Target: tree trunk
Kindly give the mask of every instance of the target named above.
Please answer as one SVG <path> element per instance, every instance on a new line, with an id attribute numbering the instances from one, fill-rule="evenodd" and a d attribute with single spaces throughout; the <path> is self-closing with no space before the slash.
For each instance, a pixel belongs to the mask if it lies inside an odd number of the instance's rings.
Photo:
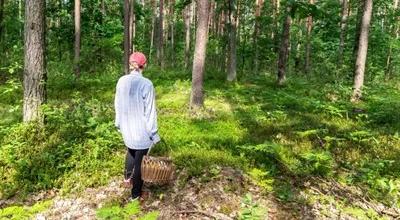
<path id="1" fill-rule="evenodd" d="M 313 26 L 313 19 L 312 15 L 311 15 L 307 17 L 307 31 L 306 42 L 305 61 L 305 73 L 309 73 L 311 69 L 311 52 L 312 48 L 311 41 L 311 34 Z M 314 0 L 309 0 L 310 5 L 311 4 L 314 4 Z"/>
<path id="2" fill-rule="evenodd" d="M 19 0 L 18 3 L 18 21 L 20 22 L 24 22 L 23 18 L 22 17 L 22 16 L 24 12 L 25 8 L 23 4 L 24 4 L 24 0 Z M 24 37 L 24 27 L 22 24 L 19 29 L 20 30 L 19 33 L 20 38 L 23 39 Z"/>
<path id="3" fill-rule="evenodd" d="M 130 25 L 129 23 L 130 30 L 129 28 L 129 34 L 130 50 L 130 54 L 134 52 L 135 48 L 134 41 L 136 29 L 136 20 L 134 6 L 135 8 L 135 0 L 130 0 L 130 6 L 129 21 Z"/>
<path id="4" fill-rule="evenodd" d="M 129 16 L 130 8 L 129 0 L 124 0 L 124 74 L 128 74 L 129 72 L 129 61 L 130 43 L 130 35 L 129 37 L 130 31 L 129 32 L 130 27 L 130 20 Z"/>
<path id="5" fill-rule="evenodd" d="M 152 20 L 152 24 L 150 37 L 151 37 L 149 52 L 149 58 L 150 60 L 152 56 L 152 52 L 154 45 L 155 37 L 156 21 L 156 9 L 155 0 L 151 0 L 151 6 L 154 10 L 153 9 Z"/>
<path id="6" fill-rule="evenodd" d="M 271 32 L 271 39 L 274 44 L 274 48 L 273 48 L 275 52 L 278 52 L 278 43 L 279 29 L 280 5 L 280 0 L 273 0 L 274 3 L 273 4 L 274 9 L 273 10 L 273 26 L 274 26 L 272 31 Z"/>
<path id="7" fill-rule="evenodd" d="M 164 38 L 163 33 L 164 29 L 163 26 L 164 21 L 163 17 L 164 9 L 164 0 L 160 0 L 159 5 L 159 10 L 158 29 L 158 35 L 157 54 L 157 60 L 158 64 L 162 69 L 163 67 L 163 44 Z"/>
<path id="8" fill-rule="evenodd" d="M 44 116 L 40 109 L 41 105 L 45 103 L 46 99 L 46 86 L 47 78 L 45 66 L 46 65 L 45 56 L 45 0 L 27 0 L 25 6 L 25 23 L 24 27 L 25 31 L 24 64 L 24 92 L 23 115 L 23 121 L 25 122 L 37 120 L 42 123 L 44 122 Z"/>
<path id="9" fill-rule="evenodd" d="M 339 69 L 343 64 L 343 61 L 345 41 L 346 36 L 347 22 L 349 14 L 348 0 L 342 0 L 342 6 L 341 17 L 340 30 L 341 28 L 340 37 L 339 51 L 338 60 L 338 65 Z"/>
<path id="10" fill-rule="evenodd" d="M 75 0 L 74 3 L 74 11 L 75 35 L 74 54 L 74 72 L 77 78 L 81 77 L 80 76 L 80 58 L 81 38 L 81 26 L 80 22 L 81 18 L 81 5 L 80 0 Z"/>
<path id="11" fill-rule="evenodd" d="M 391 42 L 389 48 L 389 49 L 386 61 L 385 75 L 385 79 L 388 80 L 391 78 L 393 69 L 393 64 L 392 66 L 393 58 L 393 46 Z M 397 42 L 399 38 L 399 28 L 400 30 L 399 24 L 399 20 L 398 15 L 395 19 L 395 21 L 392 27 L 392 38 L 394 38 Z M 398 10 L 399 0 L 394 0 L 393 9 L 394 11 Z"/>
<path id="12" fill-rule="evenodd" d="M 302 45 L 303 33 L 302 29 L 301 29 L 297 31 L 296 39 L 293 41 L 295 41 L 295 45 L 293 46 L 294 60 L 294 69 L 296 73 L 298 73 L 304 70 L 303 68 L 306 66 L 301 66 L 301 53 L 300 53 Z M 303 25 L 303 21 L 301 20 L 299 20 L 297 25 L 298 27 L 302 27 Z M 307 26 L 307 22 L 306 20 L 306 25 L 304 26 Z M 289 54 L 291 52 L 290 50 Z M 306 47 L 307 49 L 307 46 Z"/>
<path id="13" fill-rule="evenodd" d="M 3 24 L 3 20 L 4 6 L 5 0 L 0 0 L 0 42 L 2 42 Z"/>
<path id="14" fill-rule="evenodd" d="M 101 11 L 103 18 L 103 20 L 106 16 L 106 15 L 105 0 L 101 0 Z"/>
<path id="15" fill-rule="evenodd" d="M 258 72 L 259 64 L 259 52 L 258 39 L 260 32 L 260 24 L 261 12 L 263 4 L 263 0 L 256 0 L 255 15 L 254 33 L 253 37 L 254 55 L 254 72 L 256 73 Z"/>
<path id="16" fill-rule="evenodd" d="M 289 52 L 290 30 L 292 20 L 290 15 L 291 11 L 292 10 L 290 6 L 287 9 L 285 21 L 283 25 L 283 27 L 281 39 L 281 43 L 279 51 L 278 66 L 278 79 L 277 81 L 278 85 L 283 85 L 286 80 L 286 69 Z"/>
<path id="17" fill-rule="evenodd" d="M 206 54 L 206 49 L 208 34 L 208 24 L 209 4 L 209 0 L 197 0 L 198 19 L 198 23 L 196 33 L 196 39 L 194 55 L 193 63 L 192 78 L 192 90 L 191 94 L 190 105 L 191 109 L 195 110 L 203 106 L 203 84 L 204 66 Z"/>
<path id="18" fill-rule="evenodd" d="M 57 38 L 58 56 L 58 61 L 61 62 L 62 60 L 62 40 L 61 30 L 62 22 L 62 17 L 60 14 L 57 18 L 56 23 L 57 32 L 56 36 Z M 62 11 L 63 5 L 62 0 L 58 0 L 58 10 L 61 11 Z"/>
<path id="19" fill-rule="evenodd" d="M 236 66 L 237 62 L 236 43 L 236 31 L 237 33 L 236 21 L 237 17 L 236 16 L 236 4 L 235 0 L 229 0 L 229 30 L 230 28 L 229 35 L 229 52 L 228 67 L 228 71 L 227 80 L 231 82 L 235 80 L 236 80 L 236 74 L 237 70 Z"/>
<path id="20" fill-rule="evenodd" d="M 213 0 L 211 0 L 210 5 L 209 14 L 208 25 L 209 33 L 213 33 L 213 29 L 215 12 L 215 8 L 216 2 Z"/>
<path id="21" fill-rule="evenodd" d="M 185 67 L 186 69 L 189 68 L 190 53 L 190 49 L 191 31 L 191 10 L 191 6 L 189 5 L 187 5 L 185 11 L 185 49 Z"/>
<path id="22" fill-rule="evenodd" d="M 174 61 L 175 59 L 175 23 L 174 9 L 175 5 L 175 0 L 171 0 L 170 5 L 170 15 L 169 24 L 170 42 L 170 60 Z"/>
<path id="23" fill-rule="evenodd" d="M 360 35 L 358 44 L 359 44 L 357 53 L 357 57 L 355 66 L 355 70 L 353 92 L 352 96 L 351 101 L 355 102 L 359 100 L 362 94 L 361 91 L 364 81 L 364 76 L 366 60 L 367 56 L 368 44 L 368 39 L 370 23 L 372 14 L 373 0 L 365 0 L 363 13 L 360 31 Z"/>
<path id="24" fill-rule="evenodd" d="M 363 13 L 364 6 L 365 4 L 365 0 L 358 0 L 356 20 L 357 21 L 355 29 L 355 41 L 353 49 L 353 58 L 357 57 L 357 53 L 359 44 L 358 43 L 360 36 L 361 29 L 361 25 Z M 352 61 L 355 62 L 355 59 Z"/>

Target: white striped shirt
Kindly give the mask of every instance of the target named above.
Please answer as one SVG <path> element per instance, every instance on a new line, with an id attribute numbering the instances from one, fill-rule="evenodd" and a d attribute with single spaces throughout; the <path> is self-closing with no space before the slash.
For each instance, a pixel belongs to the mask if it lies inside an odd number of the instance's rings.
<path id="1" fill-rule="evenodd" d="M 116 115 L 115 120 L 115 125 L 121 132 L 125 144 L 128 148 L 135 149 L 146 149 L 161 140 L 158 134 L 157 115 L 155 101 L 155 93 L 153 85 L 151 81 L 143 76 L 139 71 L 132 71 L 130 74 L 122 76 L 119 80 L 116 87 L 115 102 L 115 111 Z"/>

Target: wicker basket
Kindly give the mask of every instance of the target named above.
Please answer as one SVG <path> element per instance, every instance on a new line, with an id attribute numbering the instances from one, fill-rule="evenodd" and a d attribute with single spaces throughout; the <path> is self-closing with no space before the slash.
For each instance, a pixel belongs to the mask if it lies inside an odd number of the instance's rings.
<path id="1" fill-rule="evenodd" d="M 156 157 L 145 155 L 143 158 L 141 168 L 141 172 L 142 180 L 145 182 L 153 184 L 160 185 L 166 184 L 172 181 L 173 180 L 175 168 L 173 164 L 171 159 L 166 157 Z"/>

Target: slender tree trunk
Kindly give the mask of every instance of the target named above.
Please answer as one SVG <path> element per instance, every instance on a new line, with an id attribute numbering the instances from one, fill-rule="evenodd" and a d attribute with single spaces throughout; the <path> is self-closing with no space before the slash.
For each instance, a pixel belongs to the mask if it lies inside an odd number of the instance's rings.
<path id="1" fill-rule="evenodd" d="M 290 6 L 288 6 L 286 14 L 285 23 L 284 21 L 281 39 L 281 43 L 279 52 L 278 65 L 278 79 L 277 81 L 278 85 L 283 85 L 286 80 L 286 69 L 289 52 L 290 34 L 290 29 L 292 20 L 290 14 L 291 10 L 292 10 Z"/>
<path id="2" fill-rule="evenodd" d="M 310 72 L 311 68 L 311 52 L 312 48 L 311 41 L 312 36 L 311 36 L 313 25 L 313 19 L 312 15 L 311 15 L 307 17 L 307 31 L 306 42 L 305 61 L 305 72 L 308 73 Z M 313 0 L 309 0 L 309 1 L 310 4 L 314 4 L 315 1 Z"/>
<path id="3" fill-rule="evenodd" d="M 105 0 L 101 0 L 101 25 L 104 25 L 104 22 L 106 18 L 106 9 Z M 100 48 L 99 63 L 103 63 L 105 58 L 105 53 L 104 46 L 101 45 Z M 105 37 L 100 37 L 103 38 Z"/>
<path id="4" fill-rule="evenodd" d="M 340 30 L 341 28 L 340 35 L 339 51 L 338 62 L 338 67 L 340 68 L 343 64 L 344 50 L 346 35 L 347 26 L 347 22 L 349 14 L 348 0 L 342 0 L 342 6 L 341 17 Z"/>
<path id="5" fill-rule="evenodd" d="M 278 48 L 279 32 L 279 28 L 280 6 L 280 0 L 273 0 L 274 4 L 273 17 L 274 26 L 272 31 L 271 32 L 271 37 L 273 43 L 274 41 L 274 51 L 277 52 L 278 52 Z"/>
<path id="6" fill-rule="evenodd" d="M 130 8 L 129 0 L 124 0 L 124 74 L 128 74 L 129 72 L 129 61 L 130 43 L 130 35 L 129 37 L 130 31 L 129 33 L 130 25 L 130 20 L 129 16 Z"/>
<path id="7" fill-rule="evenodd" d="M 364 81 L 365 66 L 366 62 L 368 46 L 368 40 L 370 23 L 372 14 L 373 0 L 365 0 L 363 13 L 360 31 L 360 35 L 358 44 L 359 44 L 357 53 L 357 57 L 355 67 L 354 84 L 353 89 L 353 94 L 351 100 L 352 102 L 358 101 L 361 97 L 362 93 L 361 91 Z"/>
<path id="8" fill-rule="evenodd" d="M 294 68 L 296 73 L 299 72 L 303 71 L 300 69 L 306 66 L 301 67 L 301 59 L 300 52 L 302 44 L 301 38 L 302 40 L 303 38 L 303 31 L 300 29 L 297 33 L 295 41 L 295 46 L 293 46 L 294 56 Z M 302 27 L 303 25 L 302 19 L 301 21 L 300 19 L 297 25 L 299 26 L 297 27 Z M 307 46 L 306 47 L 307 49 Z"/>
<path id="9" fill-rule="evenodd" d="M 214 0 L 211 0 L 210 3 L 209 16 L 208 23 L 209 33 L 213 33 L 213 28 L 215 12 L 215 6 L 216 4 Z"/>
<path id="10" fill-rule="evenodd" d="M 18 21 L 22 23 L 24 22 L 23 18 L 22 17 L 23 14 L 25 9 L 23 3 L 24 5 L 24 0 L 19 0 L 18 5 L 19 8 L 18 13 Z M 20 38 L 23 39 L 24 37 L 24 25 L 21 25 L 19 29 L 20 30 L 19 33 Z"/>
<path id="11" fill-rule="evenodd" d="M 101 0 L 101 11 L 103 18 L 104 19 L 106 15 L 106 13 L 105 0 Z"/>
<path id="12" fill-rule="evenodd" d="M 192 78 L 192 90 L 191 94 L 190 105 L 191 109 L 195 110 L 203 106 L 203 84 L 204 66 L 206 54 L 206 50 L 208 34 L 208 24 L 209 4 L 209 0 L 197 0 L 198 19 L 198 23 L 196 33 L 196 39 L 194 55 L 193 63 Z"/>
<path id="13" fill-rule="evenodd" d="M 389 48 L 389 49 L 386 61 L 385 75 L 385 79 L 388 80 L 390 79 L 392 75 L 393 65 L 392 66 L 393 58 L 393 46 L 391 42 Z M 392 27 L 392 38 L 394 38 L 397 42 L 399 39 L 399 31 L 400 29 L 399 24 L 399 20 L 398 15 L 395 19 L 395 21 Z M 399 0 L 394 0 L 393 9 L 394 11 L 398 10 Z"/>
<path id="14" fill-rule="evenodd" d="M 25 9 L 25 28 L 24 67 L 24 92 L 23 115 L 23 121 L 26 122 L 36 120 L 42 123 L 44 122 L 44 116 L 40 109 L 41 105 L 45 103 L 46 99 L 46 86 L 47 78 L 45 64 L 46 66 L 45 53 L 45 0 L 26 0 Z"/>
<path id="15" fill-rule="evenodd" d="M 241 28 L 240 24 L 241 12 L 241 4 L 242 4 L 241 0 L 237 0 L 237 4 L 236 17 L 236 21 L 237 37 L 237 44 L 240 44 L 241 38 L 240 40 L 241 35 L 240 34 Z"/>
<path id="16" fill-rule="evenodd" d="M 3 22 L 4 10 L 4 6 L 5 0 L 0 0 L 0 42 L 2 42 L 3 30 Z"/>
<path id="17" fill-rule="evenodd" d="M 158 32 L 158 36 L 157 55 L 157 60 L 158 64 L 162 69 L 163 67 L 163 52 L 164 38 L 163 34 L 164 30 L 164 24 L 163 26 L 164 21 L 163 17 L 164 9 L 164 0 L 160 0 L 159 3 L 159 7 Z"/>
<path id="18" fill-rule="evenodd" d="M 190 53 L 190 49 L 191 31 L 191 10 L 191 5 L 187 5 L 185 11 L 185 67 L 186 69 L 189 68 Z"/>
<path id="19" fill-rule="evenodd" d="M 236 21 L 237 17 L 236 16 L 236 4 L 235 0 L 229 0 L 229 30 L 230 28 L 229 35 L 229 52 L 228 67 L 228 71 L 227 80 L 231 82 L 235 80 L 236 80 L 236 76 L 237 68 L 236 69 L 237 63 L 236 40 L 236 34 L 237 30 Z"/>
<path id="20" fill-rule="evenodd" d="M 264 0 L 256 0 L 255 13 L 255 19 L 253 40 L 254 52 L 254 72 L 257 73 L 259 68 L 259 51 L 258 40 L 260 32 L 260 22 L 262 6 L 263 6 Z"/>
<path id="21" fill-rule="evenodd" d="M 175 59 L 175 37 L 175 15 L 174 17 L 175 12 L 174 10 L 175 4 L 175 0 L 171 0 L 170 5 L 170 18 L 169 22 L 170 42 L 170 60 L 174 61 Z"/>
<path id="22" fill-rule="evenodd" d="M 135 8 L 135 0 L 130 0 L 130 5 L 129 22 L 129 34 L 130 50 L 130 54 L 134 52 L 135 48 L 134 41 L 136 29 L 136 25 Z"/>
<path id="23" fill-rule="evenodd" d="M 56 33 L 57 38 L 58 56 L 58 61 L 61 62 L 62 58 L 62 44 L 61 38 L 62 40 L 61 32 L 62 20 L 62 16 L 59 15 L 57 18 L 56 22 L 57 34 Z M 58 10 L 61 11 L 63 7 L 62 0 L 58 0 Z"/>
<path id="24" fill-rule="evenodd" d="M 359 44 L 358 43 L 360 36 L 361 29 L 361 25 L 363 13 L 364 6 L 365 4 L 365 0 L 358 0 L 357 9 L 357 16 L 356 21 L 357 21 L 355 29 L 355 41 L 353 49 L 353 56 L 354 58 L 357 57 L 357 53 Z M 355 61 L 354 59 L 353 62 Z"/>
<path id="25" fill-rule="evenodd" d="M 149 52 L 149 60 L 151 57 L 155 39 L 156 20 L 156 11 L 155 0 L 151 0 L 151 5 L 154 10 L 153 11 L 152 20 L 151 35 L 150 33 L 151 37 L 150 35 L 151 38 Z"/>
<path id="26" fill-rule="evenodd" d="M 74 72 L 77 78 L 81 77 L 80 76 L 80 58 L 81 38 L 81 22 L 80 24 L 81 16 L 81 5 L 80 0 L 75 0 L 74 3 L 74 14 L 75 32 L 74 57 Z"/>

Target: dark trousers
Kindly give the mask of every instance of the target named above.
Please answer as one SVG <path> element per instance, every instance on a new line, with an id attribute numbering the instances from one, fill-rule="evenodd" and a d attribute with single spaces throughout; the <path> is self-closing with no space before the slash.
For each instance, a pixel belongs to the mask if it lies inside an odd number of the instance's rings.
<path id="1" fill-rule="evenodd" d="M 125 163 L 125 179 L 132 178 L 133 180 L 132 194 L 132 198 L 136 198 L 140 196 L 141 196 L 142 187 L 143 185 L 143 181 L 141 178 L 141 165 L 143 157 L 143 156 L 147 154 L 148 150 L 149 149 L 140 150 L 136 150 L 127 148 L 127 151 Z"/>

